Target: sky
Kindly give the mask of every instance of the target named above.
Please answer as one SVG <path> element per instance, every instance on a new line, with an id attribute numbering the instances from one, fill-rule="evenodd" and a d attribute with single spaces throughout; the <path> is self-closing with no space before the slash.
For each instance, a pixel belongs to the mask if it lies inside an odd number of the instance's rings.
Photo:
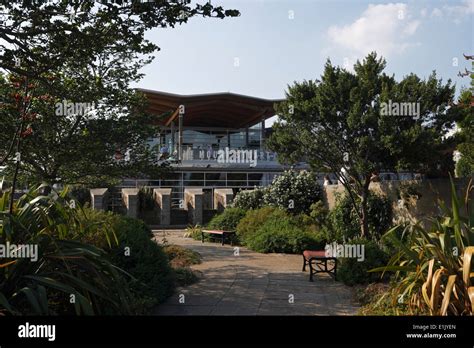
<path id="1" fill-rule="evenodd" d="M 445 1 L 425 0 L 399 2 L 346 0 L 321 1 L 317 0 L 212 0 L 212 4 L 241 11 L 241 17 L 221 19 L 194 17 L 187 23 L 174 28 L 154 29 L 146 37 L 161 48 L 153 62 L 141 70 L 146 76 L 133 87 L 157 90 L 180 94 L 190 94 L 230 92 L 272 99 L 284 98 L 287 86 L 292 82 L 319 78 L 328 57 L 335 64 L 351 69 L 355 61 L 373 50 L 387 59 L 386 73 L 393 74 L 397 80 L 412 72 L 425 79 L 434 69 L 444 81 L 451 79 L 456 85 L 457 94 L 462 86 L 469 87 L 469 79 L 457 77 L 458 72 L 470 67 L 462 53 L 474 55 L 474 0 Z"/>

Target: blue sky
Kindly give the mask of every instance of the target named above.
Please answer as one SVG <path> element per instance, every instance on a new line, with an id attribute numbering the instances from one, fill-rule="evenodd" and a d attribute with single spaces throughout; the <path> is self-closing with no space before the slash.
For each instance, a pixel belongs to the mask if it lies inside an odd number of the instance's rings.
<path id="1" fill-rule="evenodd" d="M 402 2 L 333 0 L 329 1 L 309 0 L 212 0 L 212 4 L 241 10 L 241 17 L 223 19 L 193 18 L 186 24 L 175 28 L 155 29 L 147 34 L 147 38 L 161 47 L 153 63 L 144 68 L 145 78 L 136 85 L 142 88 L 159 90 L 181 94 L 232 92 L 266 98 L 283 98 L 286 86 L 294 81 L 319 78 L 328 56 L 335 64 L 352 66 L 353 62 L 373 50 L 384 56 L 388 63 L 386 71 L 399 79 L 412 72 L 426 78 L 434 69 L 443 80 L 452 79 L 456 84 L 458 92 L 460 86 L 468 86 L 469 80 L 457 77 L 457 72 L 469 66 L 461 54 L 474 54 L 474 0 L 462 1 L 410 1 Z"/>

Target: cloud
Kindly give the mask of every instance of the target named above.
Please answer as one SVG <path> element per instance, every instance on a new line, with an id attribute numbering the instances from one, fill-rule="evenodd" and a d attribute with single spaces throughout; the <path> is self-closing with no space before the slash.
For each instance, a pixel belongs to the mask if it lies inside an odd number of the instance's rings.
<path id="1" fill-rule="evenodd" d="M 474 13 L 474 0 L 463 0 L 460 4 L 456 5 L 444 5 L 440 8 L 434 8 L 431 13 L 430 18 L 446 18 L 458 23 L 467 18 Z"/>
<path id="2" fill-rule="evenodd" d="M 433 18 L 442 17 L 443 13 L 439 8 L 434 8 L 431 13 L 431 17 Z"/>
<path id="3" fill-rule="evenodd" d="M 387 57 L 403 52 L 410 47 L 419 45 L 409 40 L 416 32 L 420 24 L 419 20 L 412 19 L 408 11 L 407 5 L 402 3 L 390 3 L 388 4 L 369 5 L 359 18 L 350 24 L 342 26 L 331 26 L 327 31 L 327 36 L 333 49 L 341 50 L 345 56 L 364 56 L 371 51 L 375 51 L 382 56 Z"/>

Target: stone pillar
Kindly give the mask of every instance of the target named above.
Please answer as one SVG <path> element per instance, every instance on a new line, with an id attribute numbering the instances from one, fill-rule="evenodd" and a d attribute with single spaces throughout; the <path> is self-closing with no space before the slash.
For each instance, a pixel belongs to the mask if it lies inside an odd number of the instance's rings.
<path id="1" fill-rule="evenodd" d="M 214 209 L 218 210 L 219 211 L 223 211 L 226 207 L 232 203 L 233 197 L 233 190 L 229 188 L 222 188 L 220 189 L 214 189 Z"/>
<path id="2" fill-rule="evenodd" d="M 203 192 L 202 188 L 185 188 L 184 195 L 184 209 L 188 211 L 188 218 L 191 224 L 198 224 L 203 225 Z"/>
<path id="3" fill-rule="evenodd" d="M 171 224 L 171 194 L 172 188 L 155 188 L 153 191 L 153 195 L 159 209 L 160 225 L 167 226 Z"/>
<path id="4" fill-rule="evenodd" d="M 97 188 L 93 189 L 90 189 L 91 203 L 91 205 L 92 209 L 97 210 L 107 210 L 108 198 L 108 189 L 106 188 Z"/>
<path id="5" fill-rule="evenodd" d="M 126 215 L 130 217 L 137 218 L 138 214 L 138 195 L 139 189 L 122 189 L 122 198 L 126 208 Z"/>

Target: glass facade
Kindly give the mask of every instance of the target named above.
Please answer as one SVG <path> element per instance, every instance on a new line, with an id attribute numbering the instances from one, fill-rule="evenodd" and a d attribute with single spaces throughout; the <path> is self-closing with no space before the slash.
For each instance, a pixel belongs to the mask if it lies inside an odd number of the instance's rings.
<path id="1" fill-rule="evenodd" d="M 223 167 L 221 172 L 216 171 L 214 163 L 218 156 L 218 151 L 227 148 L 234 150 L 252 150 L 244 153 L 260 161 L 273 161 L 277 158 L 271 153 L 261 148 L 262 142 L 262 126 L 260 122 L 251 127 L 240 129 L 207 128 L 201 127 L 185 127 L 182 132 L 181 157 L 181 162 L 174 168 L 175 172 L 169 173 L 163 179 L 145 180 L 124 180 L 123 187 L 140 187 L 144 186 L 155 187 L 168 187 L 172 189 L 172 197 L 173 207 L 178 207 L 184 196 L 184 188 L 189 187 L 198 187 L 211 192 L 215 188 L 225 187 L 237 190 L 269 185 L 275 176 L 279 174 L 278 169 L 254 169 L 248 172 L 243 168 L 230 166 L 231 170 Z M 150 140 L 150 144 L 154 145 L 172 152 L 177 150 L 179 139 L 178 126 L 167 127 L 156 137 Z M 213 170 L 200 170 L 196 168 L 203 168 L 202 161 L 212 161 Z"/>
<path id="2" fill-rule="evenodd" d="M 193 149 L 202 149 L 206 150 L 210 148 L 215 149 L 222 149 L 227 147 L 236 149 L 239 148 L 244 148 L 259 149 L 261 142 L 261 125 L 258 124 L 247 129 L 218 129 L 206 130 L 195 128 L 185 128 L 183 131 L 183 136 L 182 147 L 190 147 Z M 165 146 L 173 145 L 173 140 L 171 128 L 166 128 L 160 136 L 150 141 L 154 144 L 167 145 Z M 178 142 L 178 131 L 177 127 L 174 127 L 174 147 L 176 147 Z"/>

